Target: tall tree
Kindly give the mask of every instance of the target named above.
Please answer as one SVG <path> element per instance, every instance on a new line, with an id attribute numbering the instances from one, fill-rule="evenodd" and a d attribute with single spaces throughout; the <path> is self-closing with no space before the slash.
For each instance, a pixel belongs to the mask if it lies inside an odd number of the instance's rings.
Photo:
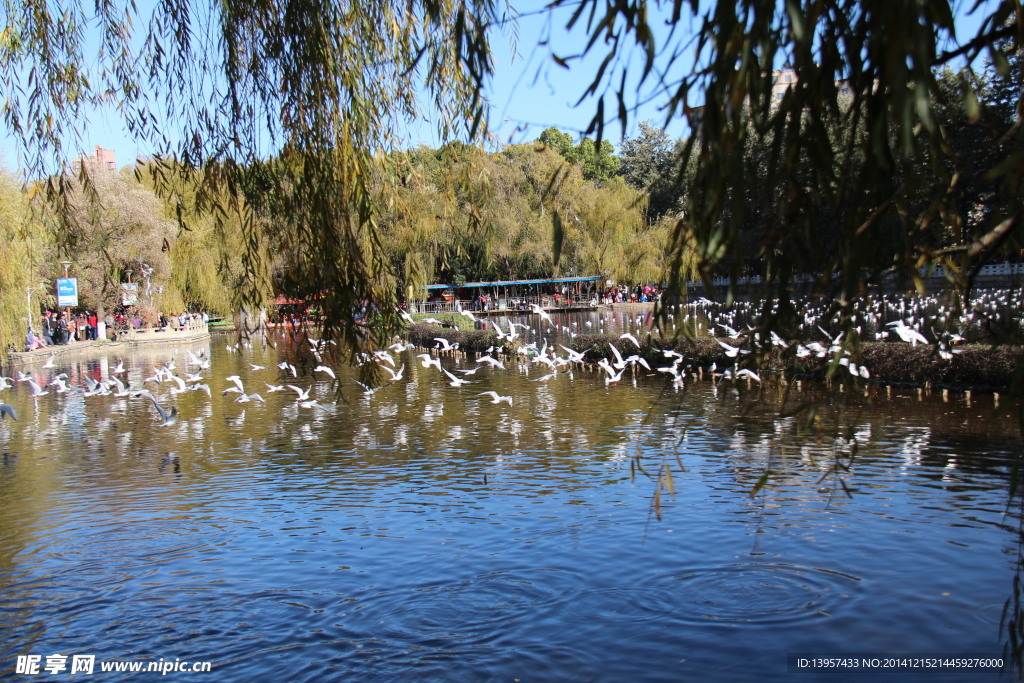
<path id="1" fill-rule="evenodd" d="M 117 172 L 93 167 L 91 174 L 68 179 L 69 190 L 67 196 L 68 218 L 78 226 L 77 248 L 69 259 L 79 282 L 80 305 L 104 311 L 119 304 L 121 299 L 120 283 L 132 278 L 140 287 L 141 305 L 150 308 L 180 310 L 183 304 L 175 290 L 169 288 L 171 272 L 171 253 L 177 238 L 176 224 L 165 216 L 165 207 L 153 191 L 139 182 L 129 167 Z"/>
<path id="2" fill-rule="evenodd" d="M 599 145 L 590 137 L 583 137 L 578 144 L 574 144 L 572 136 L 568 133 L 553 127 L 549 127 L 538 137 L 537 142 L 542 144 L 556 151 L 567 163 L 580 165 L 585 179 L 601 182 L 611 177 L 618 171 L 620 162 L 614 151 L 614 146 L 605 139 Z"/>
<path id="3" fill-rule="evenodd" d="M 376 226 L 377 209 L 368 182 L 375 151 L 393 147 L 410 119 L 428 105 L 442 139 L 476 137 L 487 127 L 483 88 L 491 72 L 488 30 L 504 19 L 497 2 L 360 0 L 349 3 L 298 0 L 270 3 L 231 0 L 215 3 L 190 0 L 152 5 L 151 15 L 141 16 L 133 0 L 117 0 L 87 6 L 75 1 L 54 8 L 45 0 L 6 4 L 0 51 L 0 73 L 5 85 L 4 119 L 9 131 L 20 140 L 30 175 L 50 175 L 45 187 L 62 211 L 61 244 L 71 254 L 82 232 L 69 207 L 69 184 L 48 161 L 68 158 L 66 145 L 96 108 L 112 107 L 125 117 L 128 129 L 156 151 L 158 180 L 204 168 L 196 194 L 197 206 L 222 209 L 226 201 L 247 211 L 240 195 L 247 173 L 274 153 L 276 162 L 267 168 L 267 190 L 292 221 L 280 226 L 280 243 L 294 258 L 295 289 L 321 293 L 327 335 L 344 337 L 352 351 L 364 342 L 386 343 L 388 331 L 397 323 L 390 270 L 381 253 Z M 254 265 L 259 259 L 256 221 L 244 216 L 244 247 Z M 373 325 L 357 324 L 357 312 L 367 300 L 378 304 Z M 262 297 L 255 280 L 244 280 L 244 298 L 255 302 Z M 91 71 L 93 34 L 99 36 L 101 65 Z"/>
<path id="4" fill-rule="evenodd" d="M 0 357 L 5 356 L 8 349 L 23 350 L 28 324 L 32 325 L 37 334 L 41 333 L 39 315 L 41 301 L 53 301 L 52 274 L 57 265 L 54 261 L 54 243 L 48 230 L 31 212 L 27 195 L 21 189 L 20 184 L 8 170 L 0 164 L 0 261 L 3 265 L 0 269 Z"/>
<path id="5" fill-rule="evenodd" d="M 679 165 L 679 141 L 673 141 L 663 129 L 644 121 L 639 123 L 639 132 L 636 137 L 623 139 L 620 154 L 621 161 L 619 171 L 630 185 L 646 190 L 649 195 L 649 217 L 654 222 L 669 211 L 676 202 L 677 189 L 677 169 Z"/>
<path id="6" fill-rule="evenodd" d="M 999 184 L 972 242 L 935 247 L 919 227 L 937 221 L 950 186 L 907 172 L 912 158 L 949 156 L 936 118 L 937 68 L 997 50 L 1012 56 L 1024 42 L 1024 19 L 1019 0 L 999 0 L 976 7 L 980 28 L 971 36 L 955 35 L 954 6 L 949 0 L 922 3 L 840 0 L 766 0 L 658 5 L 639 0 L 555 0 L 545 11 L 569 11 L 569 27 L 588 33 L 581 55 L 554 55 L 553 63 L 571 68 L 595 56 L 600 64 L 582 95 L 593 98 L 594 165 L 587 175 L 602 178 L 606 121 L 627 119 L 641 101 L 660 101 L 667 119 L 685 115 L 700 128 L 685 147 L 684 217 L 672 235 L 673 254 L 685 244 L 696 244 L 705 274 L 744 254 L 742 225 L 756 219 L 771 227 L 760 236 L 767 297 L 786 297 L 791 273 L 819 273 L 817 292 L 842 303 L 834 313 L 849 328 L 858 299 L 893 272 L 910 282 L 923 264 L 947 261 L 954 286 L 966 288 L 970 274 L 1005 246 L 1020 247 L 1022 127 L 1006 130 L 1004 152 L 988 170 Z M 489 33 L 507 19 L 497 2 L 299 2 L 157 3 L 150 17 L 139 17 L 131 0 L 98 3 L 93 11 L 74 1 L 55 12 L 45 0 L 8 4 L 0 48 L 7 128 L 21 140 L 29 168 L 41 173 L 47 159 L 62 159 L 64 145 L 90 106 L 113 101 L 131 129 L 181 169 L 209 168 L 195 201 L 212 206 L 237 193 L 248 170 L 276 154 L 267 189 L 292 220 L 281 230 L 280 243 L 293 258 L 298 287 L 326 291 L 327 333 L 343 335 L 353 348 L 370 337 L 382 342 L 393 310 L 393 276 L 379 243 L 378 206 L 368 185 L 374 152 L 391 149 L 406 119 L 429 107 L 443 139 L 472 138 L 487 126 L 483 89 L 490 72 Z M 768 142 L 765 186 L 782 188 L 768 216 L 753 217 L 751 204 L 732 201 L 745 193 L 744 156 L 750 135 Z M 813 234 L 817 217 L 801 205 L 809 195 L 831 203 L 835 220 L 831 248 L 811 242 L 802 250 L 787 249 L 794 236 Z M 377 338 L 360 331 L 352 312 L 366 300 L 376 301 L 383 325 Z M 778 64 L 791 64 L 796 81 L 780 100 L 772 89 L 772 71 Z M 86 67 L 87 28 L 99 28 L 102 64 L 94 75 Z M 71 219 L 63 225 L 61 245 L 72 248 L 79 231 Z M 832 146 L 835 126 L 861 132 Z M 52 175 L 48 188 L 61 200 L 63 179 Z M 969 108 L 979 94 L 970 89 L 959 95 Z M 680 68 L 683 53 L 695 56 L 692 68 Z M 676 271 L 671 282 L 681 289 L 683 273 Z M 168 122 L 185 122 L 179 136 Z"/>

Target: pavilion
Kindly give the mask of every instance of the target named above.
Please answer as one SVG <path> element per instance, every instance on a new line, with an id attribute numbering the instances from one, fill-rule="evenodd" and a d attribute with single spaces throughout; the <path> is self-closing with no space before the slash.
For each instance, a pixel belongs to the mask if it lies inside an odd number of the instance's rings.
<path id="1" fill-rule="evenodd" d="M 434 284 L 425 286 L 426 301 L 410 303 L 410 311 L 421 312 L 446 312 L 461 309 L 486 313 L 514 310 L 529 310 L 534 303 L 545 309 L 556 308 L 560 310 L 583 310 L 595 308 L 600 298 L 600 286 L 601 276 L 587 276 L 517 280 L 502 280 L 465 283 L 461 285 L 447 284 Z M 485 302 L 481 302 L 481 297 L 485 297 Z"/>

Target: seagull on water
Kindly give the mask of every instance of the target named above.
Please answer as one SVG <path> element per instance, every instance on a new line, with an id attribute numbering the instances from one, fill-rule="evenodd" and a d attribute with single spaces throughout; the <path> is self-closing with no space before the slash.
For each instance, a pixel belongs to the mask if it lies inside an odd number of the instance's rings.
<path id="1" fill-rule="evenodd" d="M 19 419 L 15 410 L 11 405 L 7 404 L 0 403 L 0 420 L 4 419 L 9 415 L 13 420 L 17 421 Z"/>

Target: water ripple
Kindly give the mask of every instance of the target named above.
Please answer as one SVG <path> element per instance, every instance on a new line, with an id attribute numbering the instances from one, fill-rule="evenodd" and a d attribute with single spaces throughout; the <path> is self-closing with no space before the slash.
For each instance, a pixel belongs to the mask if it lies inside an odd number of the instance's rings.
<path id="1" fill-rule="evenodd" d="M 658 575 L 636 585 L 589 590 L 572 608 L 577 617 L 609 622 L 641 622 L 659 620 L 692 623 L 717 622 L 735 624 L 760 625 L 797 621 L 830 616 L 853 596 L 860 578 L 826 569 L 778 563 L 736 563 L 720 566 L 692 568 L 678 573 Z"/>

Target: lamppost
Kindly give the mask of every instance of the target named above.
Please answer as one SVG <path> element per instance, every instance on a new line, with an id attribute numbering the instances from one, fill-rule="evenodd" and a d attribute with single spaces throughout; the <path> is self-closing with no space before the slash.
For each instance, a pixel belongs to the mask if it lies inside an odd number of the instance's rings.
<path id="1" fill-rule="evenodd" d="M 34 286 L 26 286 L 27 312 L 27 324 L 30 329 L 32 326 L 32 309 L 31 298 L 32 292 L 43 287 L 43 282 Z"/>

